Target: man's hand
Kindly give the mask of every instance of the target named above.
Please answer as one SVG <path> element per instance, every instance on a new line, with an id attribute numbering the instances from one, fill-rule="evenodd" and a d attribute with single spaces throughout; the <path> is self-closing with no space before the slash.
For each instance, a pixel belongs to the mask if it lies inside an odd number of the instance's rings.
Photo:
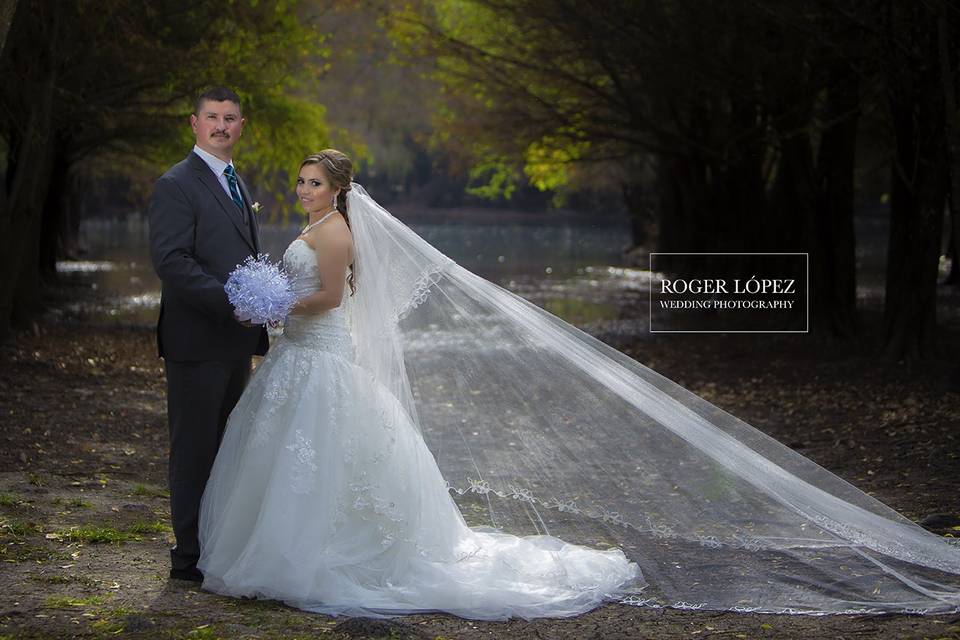
<path id="1" fill-rule="evenodd" d="M 263 326 L 261 325 L 252 323 L 247 319 L 242 319 L 235 314 L 234 312 L 234 316 L 238 323 L 240 323 L 242 326 L 251 328 L 254 327 Z"/>

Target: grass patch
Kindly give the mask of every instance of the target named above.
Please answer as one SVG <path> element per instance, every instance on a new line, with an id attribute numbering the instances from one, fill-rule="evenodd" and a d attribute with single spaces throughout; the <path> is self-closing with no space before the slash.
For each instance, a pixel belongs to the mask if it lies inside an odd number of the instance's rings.
<path id="1" fill-rule="evenodd" d="M 0 493 L 0 507 L 14 507 L 18 505 L 21 501 L 16 495 L 9 493 Z"/>
<path id="2" fill-rule="evenodd" d="M 169 498 L 169 492 L 165 489 L 150 486 L 145 484 L 138 483 L 134 485 L 132 494 L 136 496 L 150 497 Z"/>
<path id="3" fill-rule="evenodd" d="M 46 599 L 44 603 L 44 608 L 57 609 L 61 609 L 75 607 L 82 607 L 103 604 L 106 597 L 95 595 L 84 598 L 74 598 L 67 596 L 51 596 Z"/>
<path id="4" fill-rule="evenodd" d="M 13 519 L 0 521 L 0 535 L 18 538 L 22 538 L 41 533 L 40 527 L 34 523 Z"/>
<path id="5" fill-rule="evenodd" d="M 148 522 L 141 521 L 135 523 L 128 528 L 129 533 L 137 534 L 158 533 L 165 533 L 173 531 L 170 525 L 162 521 Z"/>
<path id="6" fill-rule="evenodd" d="M 65 500 L 59 497 L 55 497 L 51 500 L 51 504 L 58 506 L 65 506 L 79 508 L 92 508 L 93 504 L 88 501 L 81 498 L 73 498 Z"/>
<path id="7" fill-rule="evenodd" d="M 117 618 L 130 616 L 139 614 L 141 612 L 135 609 L 124 607 L 118 607 L 110 609 L 100 609 L 94 612 L 102 618 Z"/>
<path id="8" fill-rule="evenodd" d="M 62 532 L 63 537 L 72 541 L 96 544 L 122 543 L 132 541 L 137 541 L 141 540 L 140 536 L 134 533 L 117 529 L 113 527 L 93 525 L 81 525 L 81 526 Z"/>
<path id="9" fill-rule="evenodd" d="M 70 560 L 70 555 L 41 546 L 29 544 L 24 542 L 14 542 L 0 546 L 0 561 L 14 563 L 44 561 L 59 561 Z"/>
<path id="10" fill-rule="evenodd" d="M 136 615 L 138 612 L 132 609 L 120 607 L 112 609 L 100 609 L 93 612 L 99 618 L 91 624 L 92 629 L 101 634 L 118 635 L 124 631 L 127 623 L 124 619 L 129 616 Z"/>
<path id="11" fill-rule="evenodd" d="M 28 473 L 27 477 L 29 484 L 38 487 L 43 487 L 45 484 L 43 480 L 42 476 L 36 473 Z"/>
<path id="12" fill-rule="evenodd" d="M 94 587 L 97 583 L 93 580 L 84 576 L 46 574 L 36 575 L 32 574 L 28 577 L 32 581 L 44 584 L 56 584 L 60 585 L 67 584 L 78 584 L 89 587 Z"/>
<path id="13" fill-rule="evenodd" d="M 139 521 L 124 529 L 108 526 L 89 524 L 82 525 L 63 531 L 59 532 L 63 539 L 73 542 L 78 542 L 94 544 L 117 544 L 142 540 L 142 535 L 147 534 L 166 533 L 172 530 L 168 524 L 160 521 L 149 522 Z"/>
<path id="14" fill-rule="evenodd" d="M 276 618 L 277 612 L 284 606 L 274 601 L 270 600 L 253 599 L 255 600 L 243 600 L 234 602 L 244 624 L 256 627 L 263 627 Z"/>
<path id="15" fill-rule="evenodd" d="M 125 624 L 113 620 L 99 619 L 90 624 L 92 629 L 99 634 L 111 635 L 120 635 L 125 629 Z"/>
<path id="16" fill-rule="evenodd" d="M 212 640 L 220 638 L 214 628 L 209 625 L 202 625 L 195 628 L 188 633 L 186 637 L 195 640 Z"/>

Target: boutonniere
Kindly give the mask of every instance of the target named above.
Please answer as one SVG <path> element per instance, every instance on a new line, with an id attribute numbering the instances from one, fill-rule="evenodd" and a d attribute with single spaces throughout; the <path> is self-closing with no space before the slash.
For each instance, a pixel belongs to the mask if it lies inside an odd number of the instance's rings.
<path id="1" fill-rule="evenodd" d="M 263 206 L 258 202 L 254 202 L 251 206 L 252 211 L 256 214 L 260 214 L 260 213 L 263 208 Z"/>

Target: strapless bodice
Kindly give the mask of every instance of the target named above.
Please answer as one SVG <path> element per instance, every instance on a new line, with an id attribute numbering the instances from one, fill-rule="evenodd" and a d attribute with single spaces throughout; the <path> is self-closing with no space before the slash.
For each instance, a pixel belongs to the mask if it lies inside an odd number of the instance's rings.
<path id="1" fill-rule="evenodd" d="M 284 330 L 285 337 L 299 344 L 348 355 L 352 353 L 352 343 L 349 332 L 348 315 L 349 295 L 345 295 L 340 306 L 320 314 L 300 315 L 291 315 L 287 318 Z M 310 295 L 318 291 L 322 284 L 314 249 L 301 238 L 296 238 L 287 248 L 283 256 L 283 267 L 289 279 L 292 289 L 298 298 Z"/>
<path id="2" fill-rule="evenodd" d="M 317 265 L 315 252 L 311 246 L 301 238 L 296 238 L 287 248 L 283 255 L 282 262 L 293 290 L 298 298 L 312 294 L 319 290 L 321 285 L 321 279 Z"/>

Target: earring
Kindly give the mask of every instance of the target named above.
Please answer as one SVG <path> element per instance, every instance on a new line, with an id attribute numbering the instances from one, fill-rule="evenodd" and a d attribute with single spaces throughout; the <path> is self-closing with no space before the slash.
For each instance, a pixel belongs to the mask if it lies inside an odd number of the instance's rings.
<path id="1" fill-rule="evenodd" d="M 332 207 L 337 208 L 337 197 L 335 194 L 332 198 Z"/>

